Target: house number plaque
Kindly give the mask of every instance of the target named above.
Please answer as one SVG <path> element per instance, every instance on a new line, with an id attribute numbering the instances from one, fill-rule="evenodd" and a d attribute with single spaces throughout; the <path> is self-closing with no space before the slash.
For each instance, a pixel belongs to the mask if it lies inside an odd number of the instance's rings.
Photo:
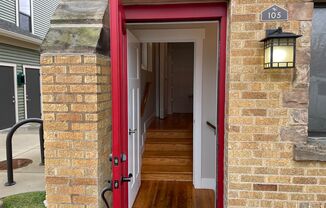
<path id="1" fill-rule="evenodd" d="M 269 8 L 265 10 L 261 13 L 261 21 L 284 21 L 288 20 L 288 11 L 276 5 L 274 5 Z"/>

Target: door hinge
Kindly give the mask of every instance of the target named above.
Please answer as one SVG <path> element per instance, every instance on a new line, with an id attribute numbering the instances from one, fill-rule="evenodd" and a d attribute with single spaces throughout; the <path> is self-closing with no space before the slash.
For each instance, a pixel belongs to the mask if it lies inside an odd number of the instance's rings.
<path id="1" fill-rule="evenodd" d="M 129 129 L 128 133 L 129 135 L 134 134 L 137 132 L 137 129 Z"/>
<path id="2" fill-rule="evenodd" d="M 118 157 L 114 157 L 114 160 L 113 161 L 115 166 L 118 166 L 119 164 L 119 158 Z M 109 161 L 112 162 L 113 157 L 111 153 L 109 156 Z"/>
<path id="3" fill-rule="evenodd" d="M 120 181 L 116 180 L 114 182 L 114 188 L 117 189 L 119 188 L 119 182 Z"/>
<path id="4" fill-rule="evenodd" d="M 121 154 L 121 162 L 126 162 L 127 161 L 127 157 L 126 154 Z"/>

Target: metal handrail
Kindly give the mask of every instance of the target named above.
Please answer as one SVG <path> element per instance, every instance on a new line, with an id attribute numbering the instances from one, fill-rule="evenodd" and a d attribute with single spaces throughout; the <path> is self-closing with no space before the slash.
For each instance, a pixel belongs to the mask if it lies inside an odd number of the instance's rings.
<path id="1" fill-rule="evenodd" d="M 30 118 L 32 119 L 27 119 L 20 122 L 14 125 L 10 130 L 7 136 L 6 141 L 6 147 L 7 167 L 7 176 L 8 180 L 5 184 L 5 186 L 12 186 L 16 184 L 13 177 L 13 165 L 12 146 L 12 138 L 17 129 L 24 125 L 28 123 L 38 123 L 40 124 L 39 133 L 40 143 L 41 161 L 40 165 L 44 165 L 44 141 L 43 124 L 43 120 L 36 118 Z"/>
<path id="2" fill-rule="evenodd" d="M 211 123 L 208 121 L 205 123 L 214 130 L 218 129 L 215 127 L 217 126 L 215 126 Z"/>
<path id="3" fill-rule="evenodd" d="M 214 133 L 215 136 L 217 134 L 217 130 L 216 126 L 211 123 L 208 121 L 206 123 L 209 127 L 213 129 Z"/>

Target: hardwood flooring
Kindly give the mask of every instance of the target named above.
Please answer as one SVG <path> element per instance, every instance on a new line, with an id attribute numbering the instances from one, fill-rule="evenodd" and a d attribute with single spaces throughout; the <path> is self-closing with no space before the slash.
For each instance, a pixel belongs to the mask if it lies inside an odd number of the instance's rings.
<path id="1" fill-rule="evenodd" d="M 193 115 L 191 114 L 174 114 L 169 116 L 168 116 L 164 119 L 162 119 L 156 118 L 151 124 L 149 128 L 151 130 L 188 130 L 192 131 L 193 127 Z"/>
<path id="2" fill-rule="evenodd" d="M 193 187 L 192 182 L 166 181 L 143 181 L 135 203 L 134 204 L 133 208 L 214 208 L 214 191 L 210 190 L 195 190 Z"/>
<path id="3" fill-rule="evenodd" d="M 142 173 L 142 184 L 133 207 L 136 208 L 207 208 L 214 207 L 215 199 L 213 190 L 195 190 L 192 184 L 193 172 L 193 154 L 192 123 L 193 121 L 192 114 L 175 114 L 163 120 L 159 119 L 155 119 L 148 129 L 146 137 L 145 149 L 143 154 Z"/>
<path id="4" fill-rule="evenodd" d="M 145 149 L 143 154 L 142 173 L 142 180 L 178 181 L 192 181 L 193 174 L 192 149 L 193 151 L 192 127 L 192 115 L 177 115 L 171 116 L 163 120 L 157 119 L 151 124 L 146 136 L 147 137 L 145 145 Z"/>

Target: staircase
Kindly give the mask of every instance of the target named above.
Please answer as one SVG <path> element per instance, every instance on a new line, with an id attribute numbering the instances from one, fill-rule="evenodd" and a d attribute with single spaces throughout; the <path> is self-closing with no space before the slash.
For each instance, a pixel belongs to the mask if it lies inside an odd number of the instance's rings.
<path id="1" fill-rule="evenodd" d="M 145 144 L 145 148 L 143 156 L 142 173 L 142 180 L 170 181 L 192 181 L 193 175 L 193 141 L 192 137 L 193 135 L 192 130 L 184 129 L 179 129 L 175 130 L 171 129 L 149 129 L 147 132 L 147 139 Z"/>

